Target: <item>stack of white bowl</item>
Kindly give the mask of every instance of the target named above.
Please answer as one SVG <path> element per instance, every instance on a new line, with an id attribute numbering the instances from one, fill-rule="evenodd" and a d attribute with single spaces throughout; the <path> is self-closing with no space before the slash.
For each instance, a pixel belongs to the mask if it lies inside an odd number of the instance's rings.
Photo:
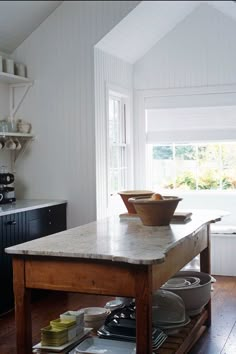
<path id="1" fill-rule="evenodd" d="M 89 328 L 93 328 L 95 330 L 99 329 L 104 323 L 106 318 L 110 312 L 108 309 L 101 307 L 89 307 L 83 309 L 84 313 L 84 326 Z"/>
<path id="2" fill-rule="evenodd" d="M 186 311 L 189 316 L 193 316 L 197 315 L 202 312 L 203 309 L 210 299 L 211 295 L 211 283 L 212 279 L 210 275 L 206 273 L 193 271 L 181 271 L 177 273 L 176 272 L 175 276 L 165 283 L 162 287 L 162 289 L 172 292 L 179 296 L 183 299 L 185 305 Z"/>

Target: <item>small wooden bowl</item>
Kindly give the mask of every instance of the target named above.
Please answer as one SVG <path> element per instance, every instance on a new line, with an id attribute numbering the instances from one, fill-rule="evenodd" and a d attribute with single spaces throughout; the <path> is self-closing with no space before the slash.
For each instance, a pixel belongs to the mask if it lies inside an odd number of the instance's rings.
<path id="1" fill-rule="evenodd" d="M 130 198 L 128 202 L 132 203 L 135 209 L 143 224 L 147 226 L 164 226 L 169 225 L 178 204 L 182 199 L 174 196 L 163 196 L 163 200 L 153 200 L 150 198 Z"/>
<path id="2" fill-rule="evenodd" d="M 122 191 L 118 193 L 121 197 L 127 209 L 129 214 L 136 214 L 136 212 L 135 208 L 132 203 L 128 202 L 129 198 L 138 197 L 148 198 L 148 197 L 152 196 L 154 192 L 146 190 L 130 190 L 126 191 Z"/>

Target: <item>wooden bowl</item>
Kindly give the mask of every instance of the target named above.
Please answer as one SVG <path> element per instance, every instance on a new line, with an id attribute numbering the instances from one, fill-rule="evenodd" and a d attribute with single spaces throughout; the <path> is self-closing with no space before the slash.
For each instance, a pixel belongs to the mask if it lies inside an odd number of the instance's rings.
<path id="1" fill-rule="evenodd" d="M 122 191 L 118 193 L 121 197 L 127 209 L 129 214 L 136 214 L 136 211 L 132 203 L 128 202 L 129 198 L 137 197 L 141 197 L 146 198 L 151 196 L 154 192 L 146 190 L 129 190 L 127 191 Z"/>
<path id="2" fill-rule="evenodd" d="M 163 196 L 163 200 L 153 200 L 150 198 L 140 198 L 138 197 L 129 199 L 129 202 L 132 203 L 143 224 L 147 226 L 164 226 L 169 225 L 178 204 L 182 199 L 174 196 Z"/>

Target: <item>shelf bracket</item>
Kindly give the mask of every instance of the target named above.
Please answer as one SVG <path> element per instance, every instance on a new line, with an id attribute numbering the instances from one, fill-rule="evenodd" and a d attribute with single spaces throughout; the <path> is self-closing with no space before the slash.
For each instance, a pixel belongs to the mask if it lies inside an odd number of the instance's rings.
<path id="1" fill-rule="evenodd" d="M 14 84 L 9 85 L 10 89 L 10 116 L 13 117 L 14 117 L 24 99 L 30 88 L 33 84 L 32 82 L 28 83 L 24 83 Z M 18 96 L 20 97 L 16 97 L 16 90 L 19 89 L 21 89 L 21 95 Z M 20 90 L 18 90 L 19 93 Z"/>
<path id="2" fill-rule="evenodd" d="M 15 150 L 14 153 L 15 153 L 14 156 L 14 163 L 15 163 L 17 159 L 21 157 L 25 152 L 26 150 L 31 144 L 34 139 L 35 138 L 30 138 L 32 139 L 24 139 L 23 141 L 21 140 L 22 145 L 22 149 L 18 151 Z"/>

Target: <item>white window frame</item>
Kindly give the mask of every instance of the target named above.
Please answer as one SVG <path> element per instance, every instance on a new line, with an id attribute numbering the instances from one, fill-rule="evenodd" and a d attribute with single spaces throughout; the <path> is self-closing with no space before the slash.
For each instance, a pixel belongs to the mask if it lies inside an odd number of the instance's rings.
<path id="1" fill-rule="evenodd" d="M 132 93 L 128 90 L 124 88 L 114 85 L 107 83 L 106 86 L 106 119 L 107 135 L 106 142 L 107 150 L 106 148 L 107 153 L 106 160 L 106 178 L 107 184 L 106 182 L 107 187 L 106 194 L 106 216 L 113 214 L 111 209 L 110 211 L 111 205 L 111 192 L 109 189 L 109 154 L 110 150 L 109 141 L 109 100 L 110 96 L 120 98 L 122 102 L 124 102 L 125 106 L 125 110 L 126 118 L 125 116 L 126 128 L 126 157 L 127 161 L 126 180 L 126 188 L 131 189 L 133 185 L 133 137 L 132 130 L 133 132 L 132 121 Z M 117 198 L 121 198 L 118 195 Z"/>

